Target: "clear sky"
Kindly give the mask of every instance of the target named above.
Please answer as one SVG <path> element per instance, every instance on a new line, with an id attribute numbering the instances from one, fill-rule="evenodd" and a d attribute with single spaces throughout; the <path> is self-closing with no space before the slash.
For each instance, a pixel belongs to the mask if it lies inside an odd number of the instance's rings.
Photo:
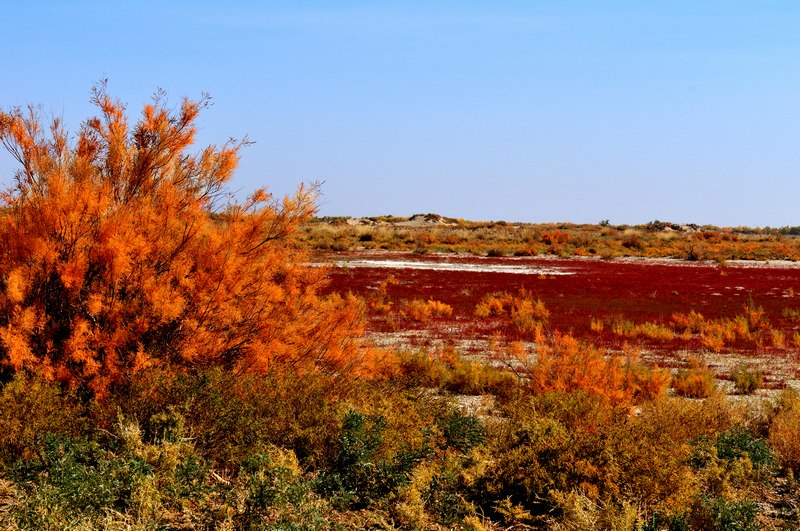
<path id="1" fill-rule="evenodd" d="M 655 219 L 700 224 L 767 226 L 800 225 L 800 2 L 760 0 L 569 1 L 239 2 L 179 1 L 173 2 L 49 1 L 27 2 L 0 0 L 3 74 L 0 78 L 0 107 L 39 103 L 47 113 L 63 117 L 73 131 L 93 112 L 88 100 L 93 82 L 108 77 L 111 94 L 127 102 L 133 119 L 158 86 L 166 90 L 172 102 L 210 92 L 215 103 L 200 119 L 202 145 L 246 135 L 257 143 L 246 149 L 232 188 L 243 193 L 265 185 L 278 194 L 290 193 L 302 181 L 324 181 L 320 215 L 407 215 L 430 212 L 476 220 L 644 223 Z M 15 167 L 4 153 L 0 157 L 0 178 L 7 184 Z"/>

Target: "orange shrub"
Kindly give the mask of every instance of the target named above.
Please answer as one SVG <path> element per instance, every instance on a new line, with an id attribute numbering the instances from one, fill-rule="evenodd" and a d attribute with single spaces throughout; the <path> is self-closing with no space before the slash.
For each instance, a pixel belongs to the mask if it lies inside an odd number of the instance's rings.
<path id="1" fill-rule="evenodd" d="M 554 231 L 542 234 L 541 241 L 547 245 L 568 243 L 570 239 L 569 233 L 559 230 L 554 230 Z"/>
<path id="2" fill-rule="evenodd" d="M 475 314 L 478 317 L 497 317 L 505 315 L 504 301 L 496 295 L 490 295 L 484 297 L 476 307 Z"/>
<path id="3" fill-rule="evenodd" d="M 451 306 L 447 304 L 440 301 L 433 300 L 429 300 L 427 304 L 431 311 L 434 316 L 441 317 L 448 317 L 452 315 L 453 310 Z"/>
<path id="4" fill-rule="evenodd" d="M 0 112 L 0 140 L 21 165 L 13 186 L 2 194 L 7 203 L 0 215 L 0 364 L 5 370 L 39 369 L 44 377 L 85 384 L 100 394 L 111 384 L 155 363 L 191 367 L 219 364 L 237 371 L 265 371 L 273 363 L 334 368 L 350 361 L 356 348 L 352 332 L 360 329 L 360 306 L 351 298 L 321 299 L 316 292 L 326 273 L 323 269 L 302 266 L 308 259 L 294 244 L 295 229 L 315 212 L 316 188 L 303 188 L 293 197 L 279 201 L 260 189 L 245 202 L 224 204 L 225 186 L 237 165 L 239 144 L 231 143 L 190 154 L 198 114 L 209 102 L 185 100 L 173 111 L 160 96 L 144 108 L 141 119 L 130 127 L 123 104 L 110 98 L 102 84 L 92 94 L 100 115 L 85 122 L 73 142 L 61 123 L 54 119 L 47 132 L 34 109 Z"/>
<path id="5" fill-rule="evenodd" d="M 671 317 L 673 328 L 678 332 L 689 331 L 693 333 L 698 333 L 703 329 L 705 322 L 704 317 L 699 313 L 692 309 L 689 314 L 678 313 L 674 313 Z"/>
<path id="6" fill-rule="evenodd" d="M 769 323 L 763 308 L 764 307 L 756 306 L 751 299 L 744 307 L 744 314 L 748 321 L 750 330 L 764 329 L 768 327 Z"/>
<path id="7" fill-rule="evenodd" d="M 636 397 L 647 398 L 656 398 L 662 395 L 669 380 L 669 376 L 656 367 L 649 369 L 642 367 L 636 357 L 607 356 L 596 347 L 578 342 L 574 337 L 557 333 L 550 343 L 539 345 L 537 349 L 537 360 L 527 369 L 531 388 L 536 393 L 581 391 L 602 397 L 613 403 L 628 403 Z"/>
<path id="8" fill-rule="evenodd" d="M 769 429 L 769 444 L 774 448 L 780 459 L 781 465 L 796 474 L 800 473 L 800 425 L 800 398 L 796 391 L 788 390 L 782 393 L 778 401 L 775 415 Z"/>
<path id="9" fill-rule="evenodd" d="M 431 309 L 425 301 L 418 299 L 407 301 L 403 304 L 402 312 L 403 316 L 418 322 L 427 322 L 431 317 Z"/>
<path id="10" fill-rule="evenodd" d="M 713 395 L 717 393 L 717 388 L 714 375 L 705 363 L 699 357 L 691 357 L 688 363 L 688 368 L 684 369 L 679 369 L 672 381 L 672 386 L 676 393 L 682 396 L 693 398 L 705 398 Z"/>
<path id="11" fill-rule="evenodd" d="M 529 293 L 521 289 L 517 295 L 503 293 L 488 295 L 483 298 L 476 307 L 475 314 L 479 317 L 507 317 L 516 331 L 536 341 L 541 341 L 544 337 L 544 325 L 550 315 L 542 300 L 532 299 Z"/>
<path id="12" fill-rule="evenodd" d="M 715 352 L 719 352 L 725 347 L 725 337 L 724 330 L 718 323 L 714 323 L 706 327 L 701 337 L 701 342 L 704 347 Z"/>
<path id="13" fill-rule="evenodd" d="M 426 322 L 433 317 L 446 317 L 452 314 L 452 307 L 442 302 L 433 300 L 425 301 L 418 299 L 407 301 L 403 304 L 402 312 L 403 316 L 419 322 Z"/>

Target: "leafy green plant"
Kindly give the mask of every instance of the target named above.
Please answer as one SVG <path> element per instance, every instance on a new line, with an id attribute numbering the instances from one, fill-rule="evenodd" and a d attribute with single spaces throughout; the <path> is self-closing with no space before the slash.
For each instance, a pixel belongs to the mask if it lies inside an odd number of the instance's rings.
<path id="1" fill-rule="evenodd" d="M 757 522 L 758 506 L 754 501 L 746 499 L 733 501 L 718 497 L 702 497 L 693 509 L 690 518 L 691 528 L 715 531 L 758 531 L 760 527 Z"/>
<path id="2" fill-rule="evenodd" d="M 689 525 L 686 520 L 686 516 L 682 514 L 663 514 L 657 512 L 650 516 L 650 518 L 644 522 L 639 531 L 690 531 Z"/>
<path id="3" fill-rule="evenodd" d="M 748 429 L 742 426 L 733 426 L 733 427 L 719 434 L 716 441 L 717 454 L 719 458 L 730 461 L 744 457 L 748 458 L 755 468 L 770 468 L 776 465 L 776 460 L 771 449 L 765 440 L 756 438 L 753 435 Z"/>
<path id="4" fill-rule="evenodd" d="M 239 471 L 238 477 L 244 496 L 244 510 L 237 515 L 235 521 L 238 529 L 263 529 L 268 521 L 275 528 L 312 528 L 323 527 L 325 523 L 318 500 L 314 496 L 311 482 L 304 477 L 296 457 L 291 451 L 271 446 L 264 451 L 245 460 Z"/>
<path id="5" fill-rule="evenodd" d="M 29 461 L 21 461 L 9 470 L 10 475 L 28 496 L 28 502 L 19 509 L 19 519 L 26 525 L 34 526 L 47 524 L 42 518 L 47 516 L 36 508 L 56 503 L 67 516 L 91 515 L 110 510 L 125 510 L 131 503 L 131 496 L 138 484 L 153 473 L 153 467 L 140 458 L 125 456 L 118 458 L 111 456 L 95 442 L 76 439 L 63 435 L 48 434 L 44 437 L 38 450 L 39 458 Z"/>
<path id="6" fill-rule="evenodd" d="M 446 420 L 444 425 L 443 432 L 447 447 L 454 448 L 464 453 L 474 447 L 483 443 L 485 439 L 485 429 L 480 419 L 472 415 L 465 415 L 458 411 L 454 411 Z"/>
<path id="7" fill-rule="evenodd" d="M 340 508 L 359 509 L 384 499 L 408 482 L 413 467 L 430 453 L 430 446 L 400 451 L 390 457 L 382 455 L 384 435 L 387 425 L 383 417 L 366 415 L 357 411 L 351 410 L 344 416 L 339 443 L 339 451 L 330 470 L 323 474 L 318 485 L 318 492 L 331 497 L 334 505 Z"/>

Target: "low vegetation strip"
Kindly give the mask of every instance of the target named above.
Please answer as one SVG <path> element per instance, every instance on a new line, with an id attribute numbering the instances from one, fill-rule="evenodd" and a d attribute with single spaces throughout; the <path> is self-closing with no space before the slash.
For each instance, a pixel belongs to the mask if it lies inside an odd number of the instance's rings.
<path id="1" fill-rule="evenodd" d="M 763 228 L 700 226 L 693 224 L 679 224 L 657 221 L 635 226 L 610 224 L 606 219 L 598 224 L 544 223 L 478 222 L 446 218 L 433 214 L 403 218 L 389 216 L 356 220 L 345 218 L 316 218 L 303 225 L 300 238 L 306 245 L 319 251 L 346 251 L 381 250 L 422 253 L 445 252 L 494 257 L 509 256 L 556 256 L 672 258 L 687 261 L 713 260 L 723 264 L 733 260 L 755 261 L 776 260 L 799 261 L 800 257 L 800 227 Z"/>

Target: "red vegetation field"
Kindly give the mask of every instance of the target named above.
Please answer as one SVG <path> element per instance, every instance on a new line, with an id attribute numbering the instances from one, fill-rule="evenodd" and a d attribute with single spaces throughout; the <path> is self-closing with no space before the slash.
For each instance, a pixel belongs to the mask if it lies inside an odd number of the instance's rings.
<path id="1" fill-rule="evenodd" d="M 784 262 L 732 262 L 728 264 L 671 260 L 526 257 L 487 258 L 457 255 L 416 255 L 404 253 L 329 253 L 319 259 L 336 263 L 328 290 L 335 292 L 351 292 L 372 301 L 382 297 L 395 310 L 414 299 L 439 301 L 452 307 L 452 314 L 423 320 L 410 319 L 381 305 L 372 304 L 368 329 L 375 335 L 393 331 L 401 347 L 413 347 L 438 338 L 455 342 L 492 337 L 493 333 L 513 334 L 499 319 L 476 317 L 475 308 L 485 296 L 499 293 L 520 294 L 543 302 L 549 313 L 545 333 L 562 332 L 610 349 L 621 348 L 624 343 L 643 347 L 647 358 L 674 365 L 690 352 L 715 352 L 745 360 L 768 357 L 775 365 L 774 370 L 795 364 L 798 319 L 796 310 L 800 305 L 800 266 Z M 684 320 L 698 317 L 701 313 L 704 331 L 689 329 Z M 724 339 L 725 327 L 734 328 L 738 322 L 747 332 Z M 768 376 L 773 385 L 796 376 L 791 372 Z M 645 323 L 657 332 L 641 329 Z M 410 335 L 410 329 L 424 332 Z"/>

